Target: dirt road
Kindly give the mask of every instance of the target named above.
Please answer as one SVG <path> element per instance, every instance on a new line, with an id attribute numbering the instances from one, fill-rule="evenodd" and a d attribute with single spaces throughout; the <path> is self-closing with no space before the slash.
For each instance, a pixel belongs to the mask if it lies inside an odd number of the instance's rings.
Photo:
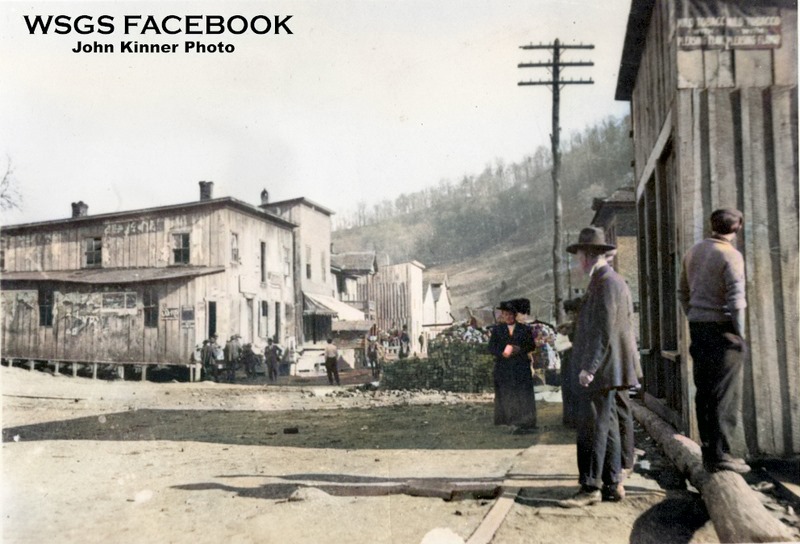
<path id="1" fill-rule="evenodd" d="M 428 392 L 353 391 L 342 388 L 101 381 L 2 367 L 3 416 L 3 542 L 233 543 L 453 543 L 466 541 L 484 522 L 504 481 L 522 489 L 491 542 L 716 542 L 700 500 L 664 462 L 651 457 L 647 470 L 639 470 L 626 483 L 630 497 L 620 504 L 604 503 L 586 509 L 563 510 L 553 502 L 576 491 L 574 433 L 561 425 L 561 405 L 540 403 L 540 432 L 531 436 L 513 436 L 505 428 L 492 426 L 491 396 Z"/>

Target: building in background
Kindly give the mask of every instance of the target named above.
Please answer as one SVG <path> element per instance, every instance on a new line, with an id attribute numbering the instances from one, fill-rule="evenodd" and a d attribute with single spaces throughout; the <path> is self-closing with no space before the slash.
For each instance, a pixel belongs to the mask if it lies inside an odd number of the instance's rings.
<path id="1" fill-rule="evenodd" d="M 378 330 L 390 332 L 401 332 L 405 326 L 410 341 L 410 354 L 421 354 L 419 338 L 423 330 L 423 271 L 426 267 L 416 260 L 404 263 L 384 266 L 380 267 L 374 279 Z"/>
<path id="2" fill-rule="evenodd" d="M 224 339 L 239 333 L 244 341 L 263 345 L 269 337 L 283 344 L 292 344 L 295 336 L 295 281 L 291 270 L 295 224 L 231 197 L 213 198 L 213 182 L 200 182 L 200 200 L 189 203 L 91 216 L 85 203 L 74 203 L 72 218 L 0 227 L 2 277 L 2 357 L 69 362 L 144 363 L 187 364 L 197 344 L 214 333 Z"/>
<path id="3" fill-rule="evenodd" d="M 455 322 L 451 312 L 451 302 L 447 275 L 430 272 L 423 272 L 423 330 L 426 341 L 435 338 L 439 332 L 448 328 Z"/>

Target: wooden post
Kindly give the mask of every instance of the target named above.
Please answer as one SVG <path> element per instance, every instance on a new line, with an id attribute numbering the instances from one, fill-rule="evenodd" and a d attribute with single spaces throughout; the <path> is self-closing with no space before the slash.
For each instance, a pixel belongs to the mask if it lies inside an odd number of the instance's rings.
<path id="1" fill-rule="evenodd" d="M 141 365 L 141 381 L 146 381 L 147 367 L 147 365 Z"/>
<path id="2" fill-rule="evenodd" d="M 29 367 L 29 371 L 33 371 L 35 367 L 35 361 L 33 360 L 29 360 L 28 363 Z"/>
<path id="3" fill-rule="evenodd" d="M 56 375 L 59 375 L 60 371 L 60 361 L 55 361 L 55 365 L 54 372 Z"/>
<path id="4" fill-rule="evenodd" d="M 753 491 L 739 474 L 728 471 L 722 471 L 710 474 L 703 469 L 700 446 L 687 437 L 681 434 L 654 413 L 635 402 L 631 404 L 634 415 L 651 436 L 656 440 L 679 471 L 686 476 L 700 492 L 720 541 L 725 542 L 789 542 L 794 538 L 790 530 L 768 512 Z"/>
<path id="5" fill-rule="evenodd" d="M 93 363 L 92 375 L 93 379 L 97 379 L 98 364 L 96 363 L 97 362 Z"/>
<path id="6" fill-rule="evenodd" d="M 71 363 L 72 369 L 72 375 L 73 377 L 77 377 L 77 375 L 78 363 L 74 362 Z"/>

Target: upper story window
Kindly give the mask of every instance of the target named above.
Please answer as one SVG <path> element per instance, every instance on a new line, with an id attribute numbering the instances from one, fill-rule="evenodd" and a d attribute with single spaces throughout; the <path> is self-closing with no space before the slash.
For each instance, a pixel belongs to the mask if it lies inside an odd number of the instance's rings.
<path id="1" fill-rule="evenodd" d="M 310 246 L 306 246 L 306 261 L 305 265 L 306 269 L 306 275 L 307 279 L 312 279 L 312 263 L 311 265 L 312 257 L 312 251 Z"/>
<path id="2" fill-rule="evenodd" d="M 265 242 L 260 242 L 260 279 L 261 283 L 265 283 L 267 279 L 267 247 Z"/>
<path id="3" fill-rule="evenodd" d="M 190 264 L 190 237 L 189 233 L 179 233 L 177 234 L 173 234 L 173 248 L 174 264 Z"/>
<path id="4" fill-rule="evenodd" d="M 325 251 L 321 251 L 321 277 L 323 282 L 327 281 L 326 264 L 326 255 Z"/>
<path id="5" fill-rule="evenodd" d="M 240 262 L 239 243 L 238 233 L 231 232 L 231 261 L 236 263 Z"/>
<path id="6" fill-rule="evenodd" d="M 88 267 L 98 267 L 102 265 L 102 238 L 99 237 L 85 238 L 85 265 Z"/>
<path id="7" fill-rule="evenodd" d="M 38 290 L 39 322 L 39 327 L 52 327 L 53 323 L 53 306 L 54 302 L 53 289 L 50 287 L 43 287 Z"/>
<path id="8" fill-rule="evenodd" d="M 284 277 L 284 281 L 285 285 L 288 285 L 289 279 L 291 275 L 291 255 L 289 247 L 283 247 L 283 263 L 284 271 L 283 269 Z"/>

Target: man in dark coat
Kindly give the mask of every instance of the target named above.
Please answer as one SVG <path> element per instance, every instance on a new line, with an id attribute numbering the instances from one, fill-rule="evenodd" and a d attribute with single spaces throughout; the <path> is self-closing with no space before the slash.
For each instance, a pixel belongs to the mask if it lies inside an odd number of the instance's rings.
<path id="1" fill-rule="evenodd" d="M 578 243 L 568 247 L 566 251 L 576 254 L 583 272 L 591 277 L 578 317 L 573 348 L 573 363 L 578 373 L 578 417 L 577 450 L 580 489 L 573 499 L 561 501 L 562 507 L 584 506 L 604 500 L 617 501 L 624 499 L 624 489 L 622 485 L 620 432 L 616 406 L 617 391 L 639 386 L 638 377 L 641 373 L 633 326 L 633 307 L 630 291 L 623 278 L 608 265 L 605 255 L 616 247 L 606 243 L 602 229 L 589 227 L 581 230 Z"/>
<path id="2" fill-rule="evenodd" d="M 517 434 L 525 434 L 534 432 L 536 427 L 536 410 L 533 386 L 533 381 L 528 354 L 536 348 L 530 327 L 516 321 L 517 314 L 524 310 L 524 303 L 529 301 L 519 300 L 501 302 L 498 308 L 501 312 L 501 323 L 492 327 L 488 350 L 495 357 L 494 372 L 495 398 L 494 403 L 494 424 L 499 425 L 510 425 L 514 427 L 513 432 Z"/>

